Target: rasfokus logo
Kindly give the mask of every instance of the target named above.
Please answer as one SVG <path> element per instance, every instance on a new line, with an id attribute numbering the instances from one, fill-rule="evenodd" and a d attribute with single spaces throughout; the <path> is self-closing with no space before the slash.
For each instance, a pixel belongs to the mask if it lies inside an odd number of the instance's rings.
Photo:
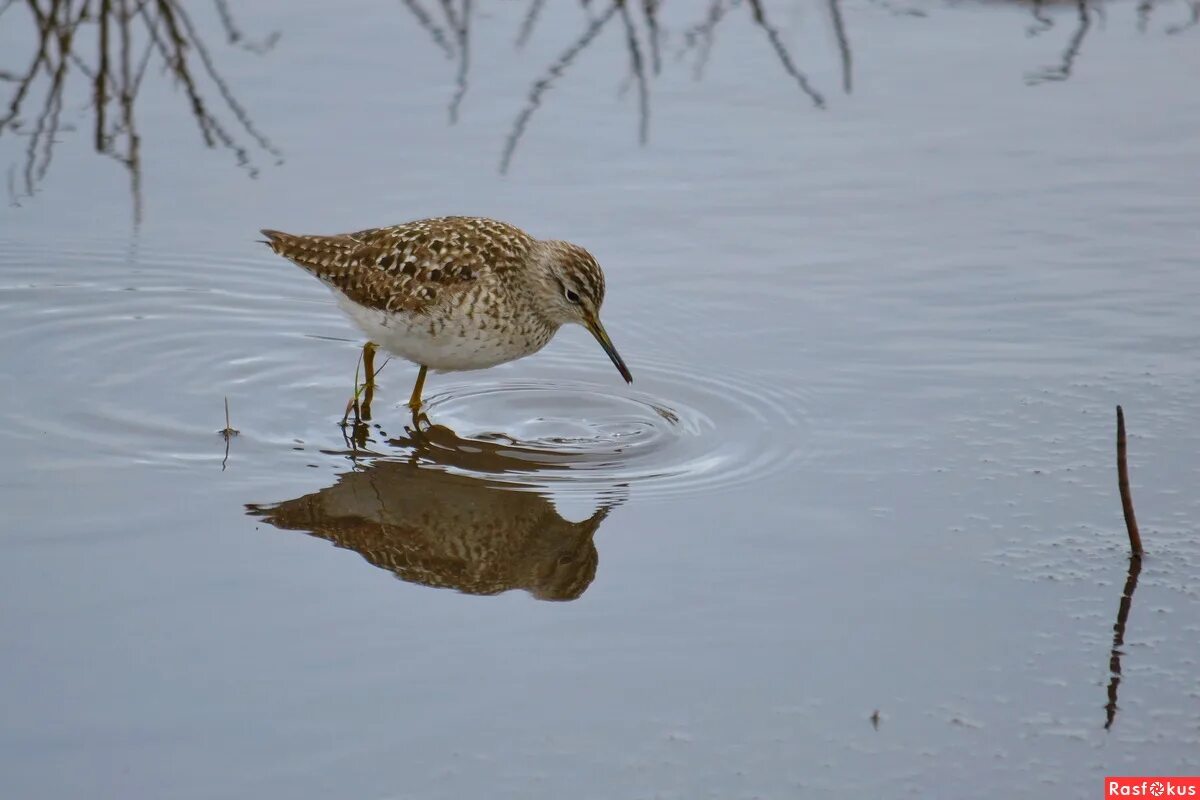
<path id="1" fill-rule="evenodd" d="M 1200 799 L 1200 776 L 1110 776 L 1105 778 L 1105 800 L 1120 798 L 1195 798 Z"/>

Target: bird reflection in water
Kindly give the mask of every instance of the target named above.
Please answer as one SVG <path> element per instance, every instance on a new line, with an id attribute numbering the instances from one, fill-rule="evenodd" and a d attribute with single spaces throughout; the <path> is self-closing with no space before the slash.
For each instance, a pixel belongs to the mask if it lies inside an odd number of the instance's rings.
<path id="1" fill-rule="evenodd" d="M 579 598 L 593 581 L 599 559 L 593 535 L 621 499 L 610 494 L 590 517 L 577 523 L 566 520 L 549 499 L 533 490 L 478 475 L 530 470 L 531 462 L 505 454 L 506 447 L 477 440 L 461 440 L 445 427 L 435 426 L 388 441 L 406 456 L 358 460 L 358 468 L 340 475 L 334 485 L 295 499 L 268 505 L 247 505 L 248 513 L 284 530 L 300 530 L 357 552 L 374 566 L 391 571 L 402 580 L 431 587 L 452 588 L 468 594 L 493 595 L 520 588 L 538 599 L 564 601 Z M 447 467 L 472 473 L 449 472 Z"/>

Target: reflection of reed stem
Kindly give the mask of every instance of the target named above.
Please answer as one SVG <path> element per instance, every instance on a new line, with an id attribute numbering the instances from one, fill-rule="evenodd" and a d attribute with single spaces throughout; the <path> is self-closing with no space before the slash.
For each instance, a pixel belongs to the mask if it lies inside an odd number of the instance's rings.
<path id="1" fill-rule="evenodd" d="M 1127 577 L 1113 630 L 1114 631 L 1112 647 L 1110 653 L 1110 681 L 1107 688 L 1106 719 L 1104 727 L 1107 731 L 1112 727 L 1118 707 L 1118 688 L 1121 681 L 1121 659 L 1127 621 L 1131 609 L 1133 596 L 1142 566 L 1141 558 L 1137 555 L 1131 555 Z"/>
<path id="2" fill-rule="evenodd" d="M 1130 544 L 1131 555 L 1135 558 L 1140 558 L 1144 552 L 1134 512 L 1128 476 L 1125 422 L 1122 407 L 1117 405 L 1117 459 L 1119 490 Z"/>

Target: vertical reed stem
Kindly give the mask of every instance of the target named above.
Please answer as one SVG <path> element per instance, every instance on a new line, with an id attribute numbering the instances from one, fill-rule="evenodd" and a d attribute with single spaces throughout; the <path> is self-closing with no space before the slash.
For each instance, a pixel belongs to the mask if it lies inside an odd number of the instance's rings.
<path id="1" fill-rule="evenodd" d="M 1119 490 L 1121 498 L 1124 517 L 1126 524 L 1132 556 L 1140 559 L 1143 553 L 1143 549 L 1133 507 L 1128 476 L 1126 436 L 1124 416 L 1122 407 L 1117 405 L 1117 461 Z"/>

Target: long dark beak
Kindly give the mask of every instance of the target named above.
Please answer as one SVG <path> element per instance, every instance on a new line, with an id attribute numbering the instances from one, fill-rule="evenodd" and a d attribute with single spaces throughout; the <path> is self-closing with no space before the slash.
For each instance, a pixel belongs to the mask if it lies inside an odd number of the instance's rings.
<path id="1" fill-rule="evenodd" d="M 632 383 L 632 376 L 630 372 L 604 329 L 598 318 L 588 318 L 586 326 L 597 340 L 627 383 Z"/>

